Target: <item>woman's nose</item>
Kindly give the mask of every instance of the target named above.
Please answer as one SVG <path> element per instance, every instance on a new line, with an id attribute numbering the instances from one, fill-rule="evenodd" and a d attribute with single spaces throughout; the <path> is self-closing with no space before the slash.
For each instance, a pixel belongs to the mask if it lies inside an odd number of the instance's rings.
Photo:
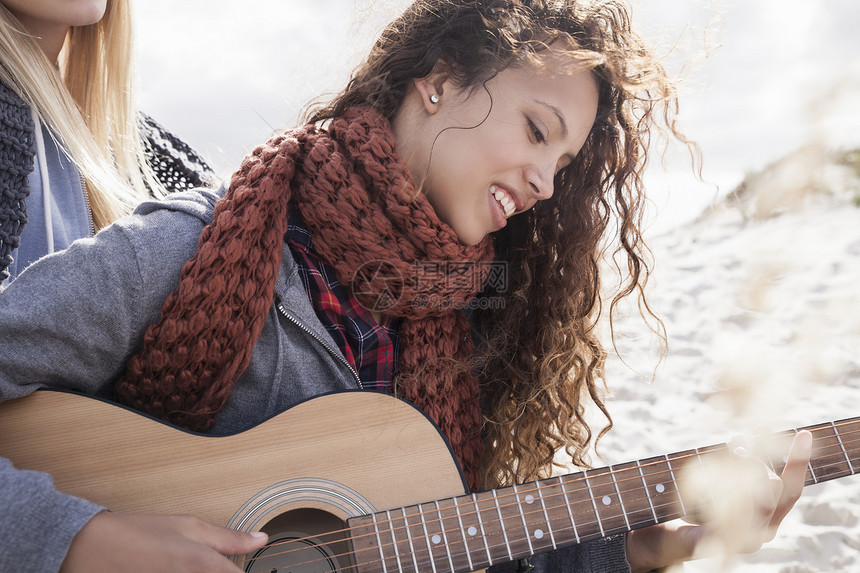
<path id="1" fill-rule="evenodd" d="M 534 166 L 529 169 L 528 180 L 529 185 L 534 195 L 534 200 L 544 200 L 549 199 L 552 195 L 554 190 L 555 164 L 543 166 Z"/>

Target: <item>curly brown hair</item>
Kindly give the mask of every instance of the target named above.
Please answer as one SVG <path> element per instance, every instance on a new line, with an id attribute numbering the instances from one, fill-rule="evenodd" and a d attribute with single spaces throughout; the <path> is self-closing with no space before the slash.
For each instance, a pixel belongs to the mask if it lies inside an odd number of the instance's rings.
<path id="1" fill-rule="evenodd" d="M 507 266 L 506 288 L 486 289 L 480 296 L 503 301 L 501 313 L 497 304 L 476 304 L 475 329 L 483 344 L 472 365 L 481 374 L 485 445 L 484 486 L 493 487 L 544 477 L 552 473 L 556 453 L 563 448 L 577 466 L 588 466 L 586 453 L 594 437 L 584 414 L 590 400 L 607 418 L 598 438 L 613 424 L 605 405 L 604 365 L 606 353 L 595 330 L 603 310 L 601 263 L 607 252 L 622 272 L 609 306 L 609 325 L 613 322 L 616 306 L 625 296 L 636 295 L 645 323 L 656 324 L 663 343 L 662 326 L 644 298 L 644 288 L 650 275 L 649 254 L 641 233 L 645 197 L 642 178 L 654 131 L 672 136 L 693 148 L 676 127 L 677 99 L 673 82 L 645 42 L 631 28 L 629 8 L 619 0 L 417 0 L 385 29 L 365 62 L 355 71 L 346 89 L 328 103 L 310 108 L 306 118 L 313 123 L 338 116 L 351 106 L 370 105 L 392 120 L 414 79 L 428 76 L 440 62 L 459 86 L 486 89 L 486 82 L 508 66 L 540 63 L 539 53 L 551 46 L 569 52 L 578 69 L 587 65 L 598 83 L 599 95 L 597 118 L 584 146 L 573 162 L 557 174 L 553 196 L 514 218 L 495 237 L 497 259 Z"/>

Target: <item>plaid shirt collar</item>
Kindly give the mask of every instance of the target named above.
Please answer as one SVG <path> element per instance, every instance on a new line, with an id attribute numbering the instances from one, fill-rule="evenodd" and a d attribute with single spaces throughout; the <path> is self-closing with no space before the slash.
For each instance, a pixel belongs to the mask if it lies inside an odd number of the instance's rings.
<path id="1" fill-rule="evenodd" d="M 320 321 L 352 367 L 356 370 L 365 389 L 392 392 L 399 350 L 397 333 L 401 320 L 386 317 L 380 325 L 371 314 L 355 297 L 351 288 L 340 283 L 335 275 L 334 269 L 320 258 L 314 250 L 311 236 L 295 204 L 290 205 L 286 241 L 294 256 L 304 287 Z"/>

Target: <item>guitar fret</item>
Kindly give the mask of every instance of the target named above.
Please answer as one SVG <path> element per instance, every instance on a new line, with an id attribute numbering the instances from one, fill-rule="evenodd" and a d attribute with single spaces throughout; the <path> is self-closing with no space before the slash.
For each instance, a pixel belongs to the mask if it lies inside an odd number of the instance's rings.
<path id="1" fill-rule="evenodd" d="M 387 521 L 389 525 L 389 531 L 392 538 L 392 546 L 397 567 L 396 571 L 403 571 L 403 566 L 401 562 L 399 549 L 398 548 L 398 542 L 396 538 L 395 533 L 396 528 L 390 511 L 385 511 L 386 515 Z"/>
<path id="2" fill-rule="evenodd" d="M 496 497 L 496 490 L 483 491 L 474 495 L 478 509 L 479 520 L 484 538 L 484 543 L 488 558 L 487 564 L 503 561 L 509 561 L 513 558 L 508 544 L 507 535 L 503 518 L 500 512 L 499 503 Z M 477 557 L 473 561 L 480 561 Z"/>
<path id="3" fill-rule="evenodd" d="M 373 514 L 354 518 L 349 521 L 350 529 L 350 535 L 353 547 L 353 554 L 358 565 L 356 569 L 364 573 L 376 573 L 384 568 L 384 558 Z"/>
<path id="4" fill-rule="evenodd" d="M 434 502 L 422 503 L 420 507 L 421 513 L 428 517 L 425 520 L 425 526 L 431 562 L 437 563 L 444 572 L 453 569 L 443 523 L 438 504 L 438 502 Z"/>
<path id="5" fill-rule="evenodd" d="M 570 493 L 575 497 L 571 505 L 577 520 L 579 536 L 582 542 L 605 536 L 601 519 L 590 482 L 590 471 L 583 471 L 573 480 L 568 480 L 568 485 L 577 486 L 569 488 Z"/>
<path id="6" fill-rule="evenodd" d="M 451 569 L 454 570 L 455 568 L 448 540 L 446 529 L 440 508 L 439 501 L 435 501 L 434 505 L 439 516 L 439 520 L 442 540 L 442 543 L 444 546 Z"/>
<path id="7" fill-rule="evenodd" d="M 487 556 L 487 565 L 493 565 L 493 560 L 487 540 L 487 533 L 485 529 L 483 520 L 481 516 L 481 509 L 479 505 L 477 496 L 473 493 L 471 496 L 472 498 L 476 516 L 478 521 L 482 540 Z"/>
<path id="8" fill-rule="evenodd" d="M 679 505 L 680 497 L 669 465 L 666 458 L 661 456 L 639 461 L 643 470 L 642 479 L 646 486 L 646 491 L 658 522 L 664 522 L 684 515 L 680 510 Z"/>
<path id="9" fill-rule="evenodd" d="M 587 471 L 583 473 L 585 481 L 586 486 L 589 492 L 589 497 L 591 500 L 598 526 L 600 531 L 601 537 L 605 537 L 606 535 L 604 531 L 603 526 L 597 507 L 596 500 L 589 482 Z"/>
<path id="10" fill-rule="evenodd" d="M 517 502 L 517 507 L 523 526 L 524 537 L 528 545 L 529 554 L 534 554 L 535 552 L 531 540 L 532 534 L 531 536 L 529 525 L 526 520 L 525 512 L 522 507 L 522 502 L 516 485 L 513 485 L 512 489 Z"/>
<path id="11" fill-rule="evenodd" d="M 623 515 L 626 526 L 629 531 L 630 527 L 630 523 L 623 501 L 619 487 L 615 469 L 610 464 L 609 469 L 609 475 L 611 476 L 614 487 L 617 494 L 622 515 Z"/>
<path id="12" fill-rule="evenodd" d="M 403 528 L 406 533 L 406 541 L 400 543 L 404 548 L 404 553 L 407 545 L 412 555 L 412 566 L 416 572 L 424 569 L 426 563 L 425 559 L 430 559 L 432 563 L 429 547 L 425 547 L 427 536 L 422 522 L 423 516 L 418 506 L 413 505 L 406 507 L 400 508 L 402 517 L 397 517 L 398 520 L 402 520 Z M 409 566 L 409 563 L 404 562 L 404 567 Z"/>
<path id="13" fill-rule="evenodd" d="M 647 500 L 655 523 L 659 522 L 648 487 L 643 470 L 641 464 L 639 460 L 635 462 L 638 469 L 641 480 L 643 484 L 643 489 Z"/>
<path id="14" fill-rule="evenodd" d="M 626 521 L 628 528 L 632 529 L 656 523 L 650 500 L 648 496 L 647 487 L 642 487 L 644 483 L 641 479 L 641 470 L 636 461 L 613 466 L 613 475 L 616 485 L 616 489 Z"/>
<path id="15" fill-rule="evenodd" d="M 845 458 L 850 470 L 852 475 L 856 473 L 856 471 L 846 450 L 840 434 L 839 433 L 838 429 L 834 423 L 830 421 L 830 424 L 837 439 L 842 453 Z"/>
<path id="16" fill-rule="evenodd" d="M 462 515 L 459 508 L 458 498 L 454 498 L 454 507 L 457 515 L 459 530 L 463 538 L 463 542 L 470 572 L 475 569 L 475 568 L 472 562 L 471 551 L 468 545 L 467 533 L 462 520 Z"/>
<path id="17" fill-rule="evenodd" d="M 565 484 L 565 480 L 561 477 L 558 477 L 558 480 L 561 487 L 565 503 L 569 516 L 572 529 L 577 543 L 580 543 L 580 537 L 578 533 L 576 524 L 573 512 L 572 505 L 569 499 Z"/>
<path id="18" fill-rule="evenodd" d="M 437 573 L 435 563 L 436 561 L 433 555 L 433 551 L 431 543 L 431 537 L 428 530 L 427 525 L 426 518 L 426 514 L 421 508 L 424 506 L 418 506 L 418 513 L 421 517 L 421 523 L 424 534 L 425 542 L 427 546 L 429 559 L 433 573 Z"/>
<path id="19" fill-rule="evenodd" d="M 670 460 L 668 455 L 664 455 L 671 477 L 673 485 L 678 483 Z M 685 507 L 682 499 L 680 493 L 676 486 L 675 490 L 677 494 L 678 501 L 683 515 L 689 515 Z"/>
<path id="20" fill-rule="evenodd" d="M 529 524 L 522 508 L 521 497 L 517 485 L 500 490 L 499 497 L 501 513 L 504 517 L 507 537 L 513 557 L 530 555 L 535 552 L 532 542 Z"/>
<path id="21" fill-rule="evenodd" d="M 612 468 L 612 466 L 588 470 L 586 474 L 586 483 L 591 494 L 592 500 L 601 530 L 602 536 L 630 529 L 619 495 Z"/>
<path id="22" fill-rule="evenodd" d="M 809 463 L 816 471 L 814 477 L 818 482 L 854 474 L 854 470 L 835 425 L 828 423 L 809 428 L 813 433 L 813 456 Z"/>
<path id="23" fill-rule="evenodd" d="M 527 540 L 530 554 L 539 553 L 554 547 L 550 521 L 546 516 L 546 512 L 543 508 L 542 499 L 541 482 L 533 482 L 526 484 L 522 484 L 513 488 L 524 529 L 524 534 Z"/>
<path id="24" fill-rule="evenodd" d="M 376 520 L 377 514 L 372 514 L 372 519 L 375 533 L 377 540 L 377 546 L 379 551 L 383 573 L 387 573 L 388 570 L 386 566 L 386 557 L 383 550 L 383 543 L 380 534 L 377 519 Z"/>
<path id="25" fill-rule="evenodd" d="M 857 473 L 858 471 L 856 463 L 860 461 L 860 448 L 858 448 L 858 442 L 855 438 L 845 443 L 845 446 L 851 446 L 847 448 L 849 452 L 848 456 L 849 460 L 854 460 L 850 463 L 853 473 Z M 857 436 L 858 432 L 860 432 L 860 418 L 852 418 L 854 419 L 837 421 L 838 426 L 847 435 Z M 851 428 L 850 431 L 846 432 L 846 428 Z"/>
<path id="26" fill-rule="evenodd" d="M 813 433 L 813 458 L 810 459 L 807 465 L 809 472 L 810 477 L 813 483 L 817 484 L 819 481 L 814 469 L 813 464 L 813 459 L 815 455 L 816 439 L 815 433 L 815 429 L 811 428 L 807 428 Z M 787 461 L 787 455 L 786 458 Z"/>
<path id="27" fill-rule="evenodd" d="M 546 521 L 552 547 L 553 550 L 557 549 L 557 546 L 551 520 L 546 507 L 544 496 L 544 493 L 539 484 L 537 490 L 542 512 Z"/>
<path id="28" fill-rule="evenodd" d="M 550 546 L 555 549 L 566 544 L 575 542 L 576 531 L 570 525 L 569 518 L 571 514 L 567 502 L 564 489 L 559 478 L 550 478 L 537 483 L 541 506 L 541 513 L 546 521 L 550 535 Z"/>
<path id="29" fill-rule="evenodd" d="M 510 542 L 507 533 L 507 529 L 505 526 L 505 521 L 500 508 L 498 497 L 495 490 L 493 490 L 492 493 L 496 508 L 499 518 L 499 523 L 501 530 L 503 534 L 505 546 L 507 551 L 508 559 L 513 560 Z"/>
<path id="30" fill-rule="evenodd" d="M 408 521 L 408 517 L 406 512 L 406 508 L 401 508 L 402 518 L 403 523 L 407 538 L 409 549 L 410 554 L 412 558 L 413 566 L 416 572 L 419 570 L 417 559 L 417 552 L 413 542 L 413 538 L 410 529 L 410 525 Z"/>

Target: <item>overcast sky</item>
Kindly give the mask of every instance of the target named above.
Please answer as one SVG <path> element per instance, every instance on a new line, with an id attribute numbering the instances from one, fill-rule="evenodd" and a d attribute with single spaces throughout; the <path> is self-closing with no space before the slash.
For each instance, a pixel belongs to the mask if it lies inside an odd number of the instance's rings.
<path id="1" fill-rule="evenodd" d="M 633 0 L 633 22 L 667 57 L 669 68 L 677 71 L 687 61 L 681 93 L 681 124 L 687 134 L 702 146 L 705 178 L 711 185 L 698 184 L 687 162 L 672 156 L 666 169 L 655 163 L 649 170 L 648 191 L 659 211 L 653 227 L 660 231 L 696 216 L 714 196 L 716 185 L 727 192 L 749 171 L 755 170 L 806 144 L 817 142 L 832 147 L 860 145 L 860 43 L 856 30 L 860 22 L 860 2 L 850 0 Z M 364 56 L 381 27 L 409 2 L 402 0 L 135 0 L 141 107 L 201 152 L 223 177 L 237 168 L 243 156 L 277 129 L 294 126 L 302 108 L 312 97 L 342 89 L 353 66 Z"/>

